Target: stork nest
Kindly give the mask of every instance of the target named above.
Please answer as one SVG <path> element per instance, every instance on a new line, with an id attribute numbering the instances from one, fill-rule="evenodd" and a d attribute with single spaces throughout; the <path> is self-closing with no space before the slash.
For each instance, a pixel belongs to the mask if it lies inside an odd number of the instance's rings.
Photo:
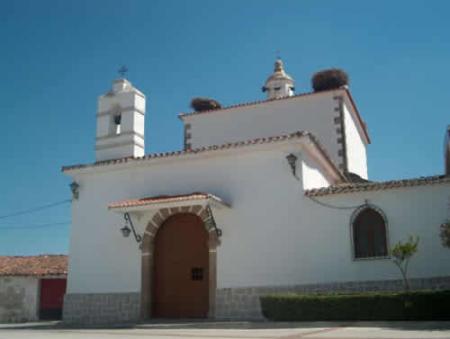
<path id="1" fill-rule="evenodd" d="M 312 85 L 314 92 L 316 92 L 340 88 L 349 84 L 349 78 L 346 72 L 340 69 L 329 69 L 321 71 L 314 74 L 312 78 Z"/>
<path id="2" fill-rule="evenodd" d="M 220 103 L 214 99 L 201 97 L 197 97 L 192 99 L 191 104 L 191 108 L 193 109 L 197 112 L 219 109 L 222 107 Z"/>

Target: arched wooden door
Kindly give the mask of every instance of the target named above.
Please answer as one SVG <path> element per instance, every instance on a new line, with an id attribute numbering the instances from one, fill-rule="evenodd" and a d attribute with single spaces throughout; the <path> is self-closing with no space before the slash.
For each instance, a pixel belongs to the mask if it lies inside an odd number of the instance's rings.
<path id="1" fill-rule="evenodd" d="M 165 318 L 198 318 L 207 317 L 209 300 L 209 274 L 208 270 L 209 264 L 208 234 L 201 219 L 193 214 L 181 213 L 169 217 L 163 224 L 156 235 L 154 245 L 153 304 L 153 316 Z"/>

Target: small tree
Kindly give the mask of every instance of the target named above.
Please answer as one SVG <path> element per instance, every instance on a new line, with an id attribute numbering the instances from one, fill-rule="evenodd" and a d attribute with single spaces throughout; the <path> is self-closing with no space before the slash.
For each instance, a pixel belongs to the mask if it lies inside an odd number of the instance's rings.
<path id="1" fill-rule="evenodd" d="M 399 269 L 401 273 L 403 279 L 405 291 L 409 291 L 410 289 L 409 282 L 407 276 L 408 266 L 411 258 L 418 250 L 419 236 L 410 236 L 408 241 L 404 242 L 398 241 L 391 250 L 391 254 L 393 262 Z"/>
<path id="2" fill-rule="evenodd" d="M 450 221 L 447 221 L 440 226 L 440 235 L 443 247 L 444 246 L 450 248 Z"/>

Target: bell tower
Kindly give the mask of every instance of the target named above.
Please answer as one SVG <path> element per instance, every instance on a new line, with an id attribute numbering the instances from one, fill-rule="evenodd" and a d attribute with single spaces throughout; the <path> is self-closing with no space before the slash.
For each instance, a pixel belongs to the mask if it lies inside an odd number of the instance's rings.
<path id="1" fill-rule="evenodd" d="M 111 90 L 105 94 L 99 97 L 98 102 L 96 139 L 96 161 L 108 160 L 126 157 L 139 157 L 144 156 L 145 152 L 144 136 L 145 98 L 144 94 L 137 89 L 125 78 L 122 77 L 113 81 Z"/>
<path id="2" fill-rule="evenodd" d="M 275 62 L 274 68 L 274 72 L 270 75 L 262 89 L 263 92 L 266 92 L 267 96 L 267 99 L 273 99 L 290 96 L 294 95 L 295 88 L 294 87 L 294 81 L 285 71 L 283 62 L 279 57 Z"/>

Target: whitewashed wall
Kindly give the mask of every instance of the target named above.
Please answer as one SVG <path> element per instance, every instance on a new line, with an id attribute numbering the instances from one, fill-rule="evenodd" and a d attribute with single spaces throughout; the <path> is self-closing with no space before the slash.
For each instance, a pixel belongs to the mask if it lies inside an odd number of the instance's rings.
<path id="1" fill-rule="evenodd" d="M 338 101 L 333 98 L 338 95 L 345 96 L 345 90 L 336 90 L 272 101 L 268 101 L 260 104 L 239 107 L 207 113 L 188 116 L 184 117 L 184 122 L 191 125 L 190 131 L 191 137 L 189 141 L 192 148 L 252 139 L 262 137 L 274 136 L 302 130 L 310 132 L 317 137 L 333 161 L 338 165 L 344 161 L 338 153 L 342 147 L 336 140 L 342 136 L 336 132 L 340 125 L 335 123 L 335 118 L 340 116 L 335 109 L 339 107 Z M 351 144 L 347 149 L 350 169 L 363 177 L 367 177 L 367 168 L 365 150 L 365 146 L 353 119 L 349 114 L 349 100 L 344 100 L 344 106 L 347 112 L 345 120 L 347 132 L 347 144 Z"/>
<path id="2" fill-rule="evenodd" d="M 350 220 L 353 210 L 338 210 L 324 207 L 303 196 L 299 188 L 293 182 L 287 186 L 280 180 L 280 187 L 270 192 L 258 192 L 259 197 L 252 207 L 255 212 L 237 231 L 224 233 L 223 245 L 219 250 L 219 287 L 279 286 L 288 285 L 373 280 L 400 279 L 399 272 L 389 259 L 373 260 L 354 260 L 351 243 Z M 406 240 L 409 235 L 417 235 L 421 238 L 419 254 L 412 261 L 410 268 L 410 276 L 419 278 L 445 276 L 450 276 L 450 250 L 440 246 L 439 226 L 448 216 L 448 207 L 450 184 L 438 186 L 425 186 L 384 191 L 350 194 L 326 198 L 317 198 L 321 201 L 338 206 L 352 206 L 364 203 L 365 199 L 384 210 L 389 222 L 389 240 L 391 245 L 400 240 Z"/>
<path id="3" fill-rule="evenodd" d="M 73 218 L 69 262 L 68 293 L 133 292 L 140 291 L 140 254 L 137 244 L 130 238 L 124 239 L 118 229 L 124 224 L 122 215 L 107 210 L 108 203 L 119 200 L 166 194 L 179 194 L 197 192 L 208 192 L 216 195 L 233 205 L 230 211 L 217 211 L 217 218 L 225 232 L 242 232 L 241 228 L 246 228 L 248 223 L 254 223 L 253 215 L 261 209 L 271 209 L 273 204 L 279 204 L 280 200 L 274 202 L 272 198 L 276 193 L 280 184 L 284 182 L 283 186 L 302 183 L 293 178 L 285 156 L 292 151 L 298 151 L 298 145 L 294 150 L 258 151 L 251 154 L 246 151 L 242 154 L 235 152 L 223 157 L 195 157 L 191 159 L 166 159 L 157 163 L 151 162 L 144 166 L 118 171 L 106 171 L 78 176 L 74 179 L 80 184 L 80 199 L 73 203 Z M 142 215 L 140 220 L 133 218 L 142 233 L 152 215 Z M 245 241 L 234 245 L 239 253 L 239 247 L 246 247 L 250 244 Z M 269 194 L 265 198 L 262 194 Z M 233 251 L 233 247 L 226 250 Z"/>
<path id="4" fill-rule="evenodd" d="M 324 208 L 303 195 L 302 180 L 295 179 L 285 158 L 286 154 L 297 151 L 292 148 L 249 153 L 235 152 L 227 156 L 177 159 L 168 159 L 125 170 L 107 171 L 100 169 L 97 174 L 83 174 L 75 178 L 80 184 L 80 200 L 73 202 L 73 222 L 70 253 L 68 293 L 140 292 L 141 279 L 140 252 L 132 237 L 124 239 L 118 230 L 123 224 L 122 216 L 107 210 L 107 205 L 113 201 L 165 194 L 181 194 L 201 191 L 215 194 L 231 204 L 233 208 L 215 211 L 217 224 L 223 229 L 222 243 L 218 248 L 218 288 L 231 287 L 266 286 L 398 278 L 398 272 L 389 260 L 353 261 L 349 222 L 352 211 Z M 344 206 L 361 204 L 367 199 L 385 211 L 389 221 L 389 238 L 391 243 L 405 239 L 410 233 L 421 236 L 420 252 L 411 265 L 411 277 L 450 276 L 450 251 L 441 247 L 438 235 L 439 224 L 448 217 L 449 185 L 435 185 L 373 192 L 339 195 L 318 199 L 335 205 Z M 134 218 L 140 233 L 152 215 L 141 215 L 140 219 Z M 315 172 L 313 162 L 298 165 L 300 179 L 306 166 L 309 171 Z M 311 180 L 314 185 L 325 179 L 318 177 Z"/>
<path id="5" fill-rule="evenodd" d="M 0 278 L 0 323 L 35 321 L 38 320 L 39 294 L 39 279 L 35 277 L 24 277 L 12 276 L 10 277 L 4 276 Z"/>
<path id="6" fill-rule="evenodd" d="M 344 207 L 362 204 L 365 200 L 383 210 L 388 220 L 388 232 L 389 244 L 392 245 L 401 240 L 407 240 L 409 235 L 416 235 L 420 237 L 419 251 L 410 264 L 410 276 L 417 278 L 444 276 L 450 276 L 450 250 L 441 246 L 439 235 L 439 225 L 449 218 L 450 184 L 419 186 L 397 189 L 336 195 L 325 197 L 316 197 L 319 201 L 336 206 Z M 299 238 L 299 246 L 303 249 L 303 256 L 299 256 L 302 274 L 301 280 L 306 283 L 313 282 L 358 280 L 372 280 L 400 278 L 398 270 L 388 259 L 374 260 L 353 260 L 350 228 L 349 221 L 353 210 L 336 210 L 320 206 L 305 196 L 303 200 L 305 208 L 309 211 L 307 218 L 312 221 L 313 227 L 309 227 L 307 222 L 301 222 L 302 233 L 310 233 L 305 239 L 310 240 L 309 244 Z M 318 248 L 314 249 L 312 244 L 321 244 Z"/>
<path id="7" fill-rule="evenodd" d="M 350 112 L 351 107 L 350 107 L 349 103 L 344 103 L 343 108 L 344 121 L 347 156 L 348 171 L 359 174 L 363 178 L 368 178 L 368 166 L 367 161 L 366 146 L 357 127 L 354 116 Z"/>
<path id="8" fill-rule="evenodd" d="M 299 173 L 302 177 L 302 184 L 304 190 L 309 189 L 326 187 L 333 183 L 329 181 L 323 173 L 323 169 L 317 166 L 316 162 L 305 154 L 306 155 L 299 155 L 300 160 L 297 166 L 301 166 Z"/>

